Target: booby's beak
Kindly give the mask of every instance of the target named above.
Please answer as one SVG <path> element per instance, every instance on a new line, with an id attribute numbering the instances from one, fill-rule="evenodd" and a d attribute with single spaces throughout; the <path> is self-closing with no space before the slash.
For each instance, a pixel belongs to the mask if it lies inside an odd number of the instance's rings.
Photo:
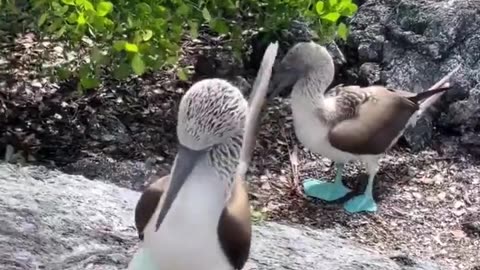
<path id="1" fill-rule="evenodd" d="M 168 189 L 166 193 L 165 198 L 156 223 L 155 231 L 157 231 L 161 223 L 162 223 L 171 207 L 171 206 L 177 195 L 180 190 L 196 164 L 207 152 L 207 150 L 193 150 L 189 148 L 179 144 L 179 149 L 172 170 L 170 182 Z"/>
<path id="2" fill-rule="evenodd" d="M 280 67 L 273 74 L 269 87 L 267 95 L 267 100 L 271 100 L 277 96 L 285 90 L 285 89 L 290 88 L 295 84 L 298 79 L 298 72 L 294 69 L 287 69 Z"/>

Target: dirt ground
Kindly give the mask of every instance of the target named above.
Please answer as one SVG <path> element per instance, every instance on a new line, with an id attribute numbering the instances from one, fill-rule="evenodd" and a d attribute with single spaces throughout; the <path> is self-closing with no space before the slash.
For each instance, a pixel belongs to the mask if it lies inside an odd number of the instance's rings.
<path id="1" fill-rule="evenodd" d="M 299 187 L 302 180 L 309 177 L 333 179 L 334 169 L 329 160 L 312 154 L 297 141 L 293 132 L 288 100 L 277 100 L 267 109 L 252 162 L 250 189 L 255 218 L 304 224 L 319 228 L 335 228 L 348 238 L 373 247 L 379 251 L 432 259 L 451 269 L 480 269 L 480 159 L 471 156 L 456 145 L 456 139 L 437 132 L 431 148 L 418 153 L 412 153 L 400 144 L 394 147 L 381 161 L 381 169 L 375 181 L 375 195 L 380 209 L 374 214 L 347 214 L 340 203 L 327 204 L 304 197 Z M 17 38 L 15 44 L 3 43 L 0 47 L 6 59 L 0 59 L 0 152 L 5 152 L 9 143 L 27 162 L 46 164 L 63 169 L 83 158 L 98 154 L 105 155 L 115 160 L 140 160 L 153 159 L 167 170 L 176 152 L 176 110 L 179 100 L 190 84 L 178 81 L 172 71 L 159 72 L 123 82 L 108 80 L 99 90 L 83 94 L 76 92 L 73 83 L 52 84 L 37 73 L 40 54 L 47 50 L 55 51 L 55 45 L 38 42 L 33 34 Z M 362 193 L 366 179 L 363 168 L 357 164 L 347 164 L 344 180 L 358 193 Z M 188 41 L 184 45 L 184 63 L 194 64 L 194 54 L 201 50 L 208 50 L 220 44 Z"/>

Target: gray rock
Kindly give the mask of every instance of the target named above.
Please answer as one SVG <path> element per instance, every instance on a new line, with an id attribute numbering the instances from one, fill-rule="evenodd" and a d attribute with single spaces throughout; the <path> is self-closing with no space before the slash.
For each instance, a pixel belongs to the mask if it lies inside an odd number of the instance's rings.
<path id="1" fill-rule="evenodd" d="M 138 242 L 133 222 L 133 210 L 140 193 L 99 181 L 92 181 L 80 176 L 69 175 L 39 167 L 30 166 L 21 168 L 10 164 L 0 164 L 0 253 L 0 269 L 16 270 L 23 269 L 74 270 L 87 269 L 104 270 L 124 269 L 136 248 Z M 410 269 L 436 270 L 441 268 L 433 264 L 397 256 L 390 258 L 375 251 L 355 244 L 350 241 L 342 239 L 332 230 L 319 231 L 303 227 L 294 227 L 273 223 L 265 223 L 254 227 L 254 236 L 250 263 L 250 268 L 264 270 L 286 270 L 297 269 L 312 270 L 387 269 L 391 270 Z"/>
<path id="2" fill-rule="evenodd" d="M 470 131 L 474 131 L 480 127 L 480 87 L 472 89 L 469 94 L 468 98 L 463 100 L 457 101 L 451 104 L 448 109 L 449 113 L 442 117 L 440 126 L 441 125 L 457 131 L 463 133 Z"/>
<path id="3" fill-rule="evenodd" d="M 377 84 L 380 82 L 381 76 L 381 69 L 378 63 L 366 62 L 360 66 L 359 74 L 361 78 L 365 81 L 370 85 Z"/>
<path id="4" fill-rule="evenodd" d="M 462 131 L 472 130 L 472 126 L 479 126 L 478 100 L 476 92 L 480 88 L 480 6 L 478 1 L 416 0 L 387 1 L 383 0 L 367 0 L 361 5 L 357 14 L 351 21 L 352 30 L 346 48 L 350 53 L 355 52 L 356 58 L 348 57 L 349 65 L 342 73 L 347 74 L 360 73 L 358 78 L 371 84 L 374 81 L 365 75 L 365 64 L 377 63 L 381 68 L 381 83 L 391 87 L 417 92 L 428 88 L 459 64 L 463 67 L 452 78 L 454 89 L 443 96 L 438 105 L 453 103 L 445 112 L 446 120 L 442 125 Z M 432 129 L 439 113 L 429 112 L 415 127 L 407 129 L 405 136 L 407 143 L 415 150 L 419 150 L 428 145 L 432 137 Z"/>

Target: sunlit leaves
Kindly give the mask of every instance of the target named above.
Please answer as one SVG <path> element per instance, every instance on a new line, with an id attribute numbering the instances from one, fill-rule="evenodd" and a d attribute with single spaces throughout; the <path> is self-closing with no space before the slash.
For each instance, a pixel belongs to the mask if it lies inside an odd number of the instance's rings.
<path id="1" fill-rule="evenodd" d="M 113 9 L 113 4 L 110 2 L 102 1 L 97 4 L 96 13 L 98 16 L 103 17 L 110 13 Z"/>
<path id="2" fill-rule="evenodd" d="M 318 14 L 322 14 L 324 9 L 324 2 L 322 1 L 318 1 L 315 6 L 316 11 Z"/>
<path id="3" fill-rule="evenodd" d="M 77 23 L 78 25 L 82 25 L 86 23 L 86 20 L 84 15 L 83 12 L 79 14 L 78 13 L 77 19 Z"/>
<path id="4" fill-rule="evenodd" d="M 143 41 L 148 41 L 152 38 L 153 34 L 153 31 L 148 29 L 146 30 L 144 30 L 142 34 L 142 37 Z"/>
<path id="5" fill-rule="evenodd" d="M 75 4 L 80 7 L 81 7 L 86 10 L 94 11 L 95 10 L 93 4 L 88 0 L 75 0 Z"/>
<path id="6" fill-rule="evenodd" d="M 338 26 L 337 33 L 340 38 L 345 41 L 346 41 L 348 33 L 348 28 L 345 23 L 340 23 Z"/>
<path id="7" fill-rule="evenodd" d="M 216 34 L 228 35 L 230 41 L 228 45 L 236 58 L 241 59 L 245 44 L 243 34 L 246 29 L 257 30 L 261 28 L 272 36 L 291 25 L 292 20 L 302 16 L 311 24 L 313 29 L 321 36 L 321 41 L 335 38 L 346 40 L 349 33 L 348 19 L 358 11 L 358 6 L 351 0 L 316 0 L 312 1 L 294 0 L 247 0 L 243 1 L 231 0 L 194 1 L 180 0 L 167 1 L 155 0 L 122 1 L 100 0 L 31 0 L 32 4 L 39 16 L 35 17 L 35 24 L 45 34 L 52 38 L 65 40 L 70 47 L 86 53 L 87 58 L 75 64 L 66 64 L 54 72 L 59 79 L 75 76 L 80 77 L 80 88 L 94 88 L 100 86 L 102 75 L 113 76 L 118 79 L 124 79 L 130 76 L 140 76 L 149 70 L 156 70 L 175 67 L 178 80 L 189 80 L 188 71 L 179 65 L 180 45 L 186 33 L 195 39 L 199 36 L 200 26 L 206 26 Z M 92 42 L 84 42 L 84 38 L 88 38 Z"/>
<path id="8" fill-rule="evenodd" d="M 131 44 L 133 43 L 126 42 L 124 45 L 124 47 L 125 51 L 132 52 L 138 52 L 138 46 L 135 44 Z"/>
<path id="9" fill-rule="evenodd" d="M 62 3 L 69 5 L 75 5 L 75 1 L 73 0 L 62 0 Z"/>
<path id="10" fill-rule="evenodd" d="M 327 14 L 326 14 L 321 17 L 323 19 L 334 23 L 335 22 L 340 18 L 340 13 L 336 12 L 332 12 Z"/>

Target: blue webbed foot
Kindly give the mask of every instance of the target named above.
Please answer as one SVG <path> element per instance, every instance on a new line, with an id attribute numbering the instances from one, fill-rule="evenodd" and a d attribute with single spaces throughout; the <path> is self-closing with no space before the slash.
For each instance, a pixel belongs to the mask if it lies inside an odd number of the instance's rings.
<path id="1" fill-rule="evenodd" d="M 344 204 L 344 209 L 349 212 L 351 213 L 364 212 L 376 212 L 377 210 L 377 205 L 372 196 L 371 195 L 367 195 L 363 194 L 365 195 L 361 195 L 354 197 L 348 201 Z"/>
<path id="2" fill-rule="evenodd" d="M 341 181 L 329 182 L 321 180 L 311 179 L 306 179 L 303 184 L 304 192 L 307 196 L 316 198 L 321 199 L 327 201 L 333 201 L 339 199 L 343 197 L 351 191 L 349 188 L 345 187 Z"/>

